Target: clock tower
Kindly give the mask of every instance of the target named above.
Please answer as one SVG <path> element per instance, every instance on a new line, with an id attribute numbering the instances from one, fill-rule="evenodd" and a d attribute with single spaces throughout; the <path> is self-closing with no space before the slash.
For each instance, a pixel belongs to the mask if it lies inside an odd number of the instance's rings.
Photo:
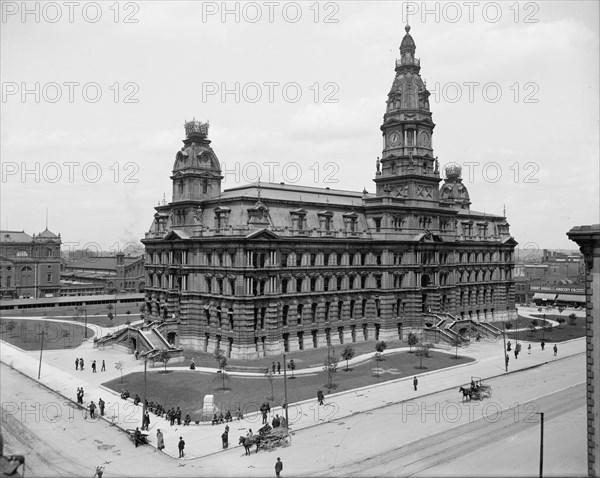
<path id="1" fill-rule="evenodd" d="M 375 181 L 377 188 L 377 196 L 391 195 L 393 197 L 426 203 L 438 203 L 438 185 L 440 181 L 439 169 L 437 159 L 433 156 L 432 135 L 435 125 L 432 120 L 429 104 L 429 93 L 420 75 L 420 60 L 415 57 L 416 45 L 410 33 L 410 25 L 405 26 L 406 33 L 400 45 L 400 59 L 396 59 L 396 75 L 388 97 L 386 110 L 381 128 L 383 135 L 383 150 Z"/>

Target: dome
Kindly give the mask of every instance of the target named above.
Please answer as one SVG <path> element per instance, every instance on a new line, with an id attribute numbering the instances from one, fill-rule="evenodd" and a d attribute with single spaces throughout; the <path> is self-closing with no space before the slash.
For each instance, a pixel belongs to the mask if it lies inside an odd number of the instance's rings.
<path id="1" fill-rule="evenodd" d="M 449 202 L 454 204 L 462 208 L 468 209 L 470 204 L 470 197 L 467 188 L 462 184 L 461 173 L 461 167 L 456 164 L 452 164 L 445 167 L 446 178 L 443 185 L 441 187 L 439 195 L 440 201 Z"/>

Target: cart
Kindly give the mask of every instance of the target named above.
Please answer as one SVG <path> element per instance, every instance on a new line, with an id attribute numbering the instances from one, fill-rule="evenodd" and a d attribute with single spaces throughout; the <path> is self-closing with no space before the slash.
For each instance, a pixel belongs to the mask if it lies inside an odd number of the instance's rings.
<path id="1" fill-rule="evenodd" d="M 485 398 L 491 398 L 492 394 L 492 388 L 489 384 L 484 384 L 481 377 L 477 377 L 471 376 L 471 397 L 477 400 L 481 400 Z"/>

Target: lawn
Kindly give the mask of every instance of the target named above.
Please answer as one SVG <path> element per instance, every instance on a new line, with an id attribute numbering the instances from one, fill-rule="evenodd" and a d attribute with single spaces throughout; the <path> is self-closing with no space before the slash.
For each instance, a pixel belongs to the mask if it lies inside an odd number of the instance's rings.
<path id="1" fill-rule="evenodd" d="M 40 320 L 0 319 L 0 338 L 5 341 L 15 346 L 27 351 L 31 351 L 40 350 L 41 344 L 41 335 L 42 327 L 44 327 L 46 332 L 44 336 L 44 350 L 54 350 L 78 347 L 85 339 L 85 328 L 79 324 L 73 323 L 65 324 Z M 92 337 L 94 332 L 88 328 L 88 338 Z"/>
<path id="2" fill-rule="evenodd" d="M 181 407 L 184 417 L 188 412 L 194 421 L 200 419 L 204 395 L 213 394 L 215 403 L 222 410 L 234 411 L 239 404 L 244 413 L 255 412 L 265 400 L 280 406 L 284 400 L 284 387 L 283 374 L 273 376 L 273 398 L 271 394 L 271 384 L 266 377 L 251 377 L 231 376 L 222 388 L 222 377 L 218 374 L 210 374 L 197 371 L 155 371 L 147 374 L 147 392 L 148 400 L 160 403 L 165 407 Z M 432 351 L 429 358 L 423 358 L 424 370 L 419 370 L 419 358 L 416 353 L 402 352 L 385 355 L 378 368 L 374 359 L 351 367 L 349 372 L 345 371 L 346 362 L 340 362 L 338 370 L 333 379 L 335 386 L 331 393 L 345 391 L 404 377 L 410 377 L 423 371 L 430 371 L 474 361 L 470 358 L 462 357 L 455 359 L 453 355 Z M 321 389 L 327 396 L 327 372 L 320 372 L 310 375 L 297 375 L 292 379 L 288 371 L 288 399 L 290 403 L 308 399 L 316 398 L 317 390 Z M 103 384 L 116 391 L 126 388 L 132 396 L 138 394 L 143 398 L 143 373 L 134 373 L 123 377 L 123 381 L 117 379 Z M 403 386 L 412 387 L 412 382 Z M 308 359 L 311 363 L 319 360 Z"/>
<path id="3" fill-rule="evenodd" d="M 328 347 L 322 347 L 317 349 L 311 348 L 300 351 L 291 352 L 286 354 L 286 360 L 293 359 L 298 368 L 305 368 L 322 365 L 326 360 L 328 353 Z M 271 369 L 273 362 L 283 364 L 283 356 L 270 356 L 253 360 L 237 359 L 228 359 L 228 365 L 238 365 L 265 368 Z M 339 356 L 346 346 L 349 345 L 355 350 L 356 355 L 368 353 L 375 353 L 375 346 L 378 341 L 373 341 L 359 342 L 335 346 L 331 346 L 332 354 Z M 187 350 L 184 350 L 185 363 L 188 365 L 193 357 L 196 365 L 196 366 L 207 367 L 215 367 L 216 363 L 212 354 Z M 387 349 L 403 347 L 408 347 L 407 341 L 386 341 Z"/>
<path id="4" fill-rule="evenodd" d="M 571 325 L 568 316 L 546 314 L 545 319 L 556 321 L 560 317 L 566 318 L 566 322 L 561 325 L 554 327 L 544 329 L 536 329 L 532 334 L 530 330 L 521 330 L 518 334 L 518 338 L 522 340 L 536 342 L 541 342 L 542 338 L 546 342 L 561 342 L 586 336 L 586 332 L 585 317 L 578 317 L 575 322 L 575 325 Z M 533 319 L 523 318 L 521 317 L 518 322 L 518 327 L 522 329 L 527 328 L 531 325 Z M 538 325 L 540 327 L 544 318 L 543 314 L 531 314 L 538 319 Z M 517 332 L 507 332 L 507 339 L 516 339 Z M 517 321 L 513 319 L 513 328 L 517 327 Z M 502 329 L 502 323 L 498 322 L 496 326 Z"/>

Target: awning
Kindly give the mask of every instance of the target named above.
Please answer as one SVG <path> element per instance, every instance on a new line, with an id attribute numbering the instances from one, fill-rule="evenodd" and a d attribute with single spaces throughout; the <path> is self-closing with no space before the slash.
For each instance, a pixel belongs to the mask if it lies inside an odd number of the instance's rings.
<path id="1" fill-rule="evenodd" d="M 566 294 L 559 294 L 557 298 L 558 301 L 571 302 L 585 303 L 587 301 L 586 300 L 585 296 L 580 295 Z"/>
<path id="2" fill-rule="evenodd" d="M 543 293 L 535 293 L 533 297 L 533 300 L 540 300 L 553 301 L 557 298 L 556 297 L 557 294 Z"/>

